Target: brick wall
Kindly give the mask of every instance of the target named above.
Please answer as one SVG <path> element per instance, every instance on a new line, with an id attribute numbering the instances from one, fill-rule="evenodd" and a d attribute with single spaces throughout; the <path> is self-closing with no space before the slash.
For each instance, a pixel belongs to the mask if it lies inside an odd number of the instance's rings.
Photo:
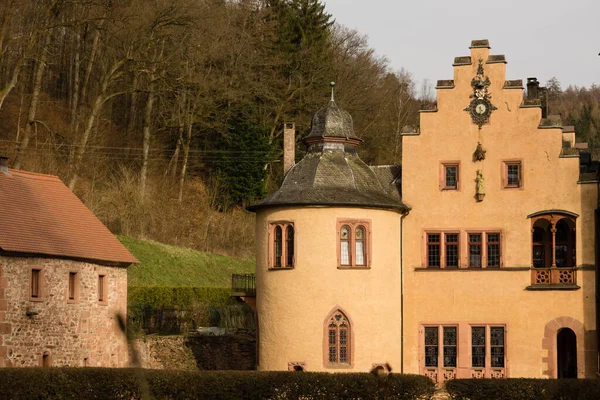
<path id="1" fill-rule="evenodd" d="M 66 260 L 33 258 L 0 257 L 0 366 L 40 366 L 44 357 L 53 366 L 87 366 L 128 367 L 127 343 L 117 324 L 115 317 L 117 313 L 126 314 L 127 296 L 127 273 L 125 268 L 101 266 L 95 264 Z M 31 299 L 31 268 L 41 269 L 41 296 L 36 299 Z M 76 272 L 77 295 L 74 301 L 68 299 L 69 272 Z M 98 275 L 105 275 L 106 289 L 106 298 L 103 303 L 98 300 Z"/>

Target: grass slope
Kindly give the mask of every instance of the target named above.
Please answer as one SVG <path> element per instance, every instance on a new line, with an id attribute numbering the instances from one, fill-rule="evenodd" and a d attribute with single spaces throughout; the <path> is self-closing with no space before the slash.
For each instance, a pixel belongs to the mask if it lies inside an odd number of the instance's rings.
<path id="1" fill-rule="evenodd" d="M 140 264 L 129 266 L 128 271 L 128 286 L 193 286 L 216 287 L 229 287 L 231 283 L 231 275 L 235 273 L 255 273 L 255 259 L 244 259 L 204 253 L 199 251 L 164 244 L 148 240 L 140 240 L 125 236 L 118 236 L 119 239 L 140 262 Z"/>

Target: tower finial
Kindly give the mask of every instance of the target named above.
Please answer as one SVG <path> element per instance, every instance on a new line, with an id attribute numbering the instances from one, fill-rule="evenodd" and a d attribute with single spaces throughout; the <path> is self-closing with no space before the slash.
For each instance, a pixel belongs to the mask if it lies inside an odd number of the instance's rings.
<path id="1" fill-rule="evenodd" d="M 331 101 L 334 101 L 334 92 L 335 82 L 331 81 L 333 82 L 330 82 L 331 92 Z"/>

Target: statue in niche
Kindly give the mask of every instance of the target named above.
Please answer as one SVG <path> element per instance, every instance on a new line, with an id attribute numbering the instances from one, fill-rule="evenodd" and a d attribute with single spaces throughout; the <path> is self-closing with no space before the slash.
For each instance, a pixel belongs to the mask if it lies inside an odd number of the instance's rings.
<path id="1" fill-rule="evenodd" d="M 479 141 L 477 147 L 473 155 L 473 160 L 474 162 L 481 161 L 485 159 L 486 150 L 484 150 L 480 142 Z"/>
<path id="2" fill-rule="evenodd" d="M 476 196 L 478 202 L 482 201 L 485 195 L 484 186 L 484 179 L 482 170 L 478 169 L 480 170 L 477 170 L 477 175 L 475 180 L 476 182 Z"/>

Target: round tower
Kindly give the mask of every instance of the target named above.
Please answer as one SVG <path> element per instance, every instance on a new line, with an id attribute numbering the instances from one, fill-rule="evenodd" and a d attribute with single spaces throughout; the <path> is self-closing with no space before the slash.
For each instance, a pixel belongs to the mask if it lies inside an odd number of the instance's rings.
<path id="1" fill-rule="evenodd" d="M 279 190 L 248 209 L 256 213 L 256 278 L 258 323 L 258 370 L 296 370 L 342 372 L 367 372 L 377 364 L 389 363 L 396 371 L 400 369 L 401 351 L 401 218 L 409 210 L 399 196 L 400 178 L 399 166 L 368 167 L 358 156 L 356 150 L 361 141 L 353 132 L 353 122 L 349 113 L 339 108 L 333 99 L 313 116 L 310 132 L 303 140 L 307 147 L 306 156 L 290 169 Z"/>

